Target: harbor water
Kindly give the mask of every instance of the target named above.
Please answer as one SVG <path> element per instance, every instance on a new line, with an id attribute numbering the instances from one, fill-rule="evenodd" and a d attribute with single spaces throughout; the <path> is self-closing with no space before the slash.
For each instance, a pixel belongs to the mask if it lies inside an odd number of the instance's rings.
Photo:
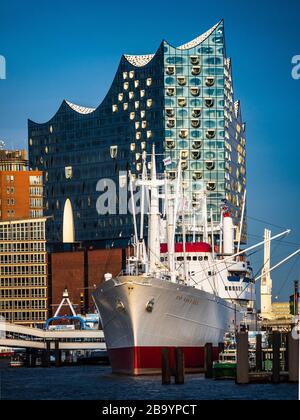
<path id="1" fill-rule="evenodd" d="M 160 376 L 130 377 L 112 375 L 110 367 L 98 365 L 94 366 L 79 366 L 55 368 L 10 368 L 7 361 L 1 360 L 0 365 L 0 400 L 7 400 L 132 400 L 248 400 L 298 400 L 298 386 L 294 384 L 252 384 L 245 386 L 237 386 L 234 381 L 218 381 L 204 379 L 203 375 L 187 375 L 185 385 L 176 385 L 162 386 Z"/>

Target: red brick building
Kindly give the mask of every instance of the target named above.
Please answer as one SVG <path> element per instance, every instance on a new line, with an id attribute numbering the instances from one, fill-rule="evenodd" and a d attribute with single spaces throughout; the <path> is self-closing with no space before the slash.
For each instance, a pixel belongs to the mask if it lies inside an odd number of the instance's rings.
<path id="1" fill-rule="evenodd" d="M 65 252 L 54 252 L 49 255 L 49 276 L 48 280 L 49 294 L 49 316 L 54 314 L 62 298 L 62 294 L 65 288 L 68 290 L 70 299 L 74 305 L 77 313 L 85 314 L 86 313 L 93 313 L 95 309 L 91 294 L 95 289 L 103 280 L 106 273 L 110 273 L 115 276 L 120 273 L 126 257 L 125 250 L 119 249 L 101 249 L 97 250 L 89 249 Z"/>
<path id="2" fill-rule="evenodd" d="M 29 171 L 27 166 L 26 151 L 16 151 L 0 150 L 0 220 L 5 221 L 27 219 L 38 218 L 43 216 L 43 180 L 41 171 Z"/>

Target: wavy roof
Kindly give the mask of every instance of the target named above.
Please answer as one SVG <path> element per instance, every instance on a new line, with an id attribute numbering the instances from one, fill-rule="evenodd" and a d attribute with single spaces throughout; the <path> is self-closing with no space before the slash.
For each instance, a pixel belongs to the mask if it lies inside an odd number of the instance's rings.
<path id="1" fill-rule="evenodd" d="M 203 42 L 215 31 L 222 21 L 220 21 L 207 31 L 201 35 L 197 37 L 191 41 L 180 46 L 176 47 L 176 49 L 183 50 L 187 50 L 192 48 L 202 43 Z M 155 55 L 156 54 L 148 54 L 146 55 L 124 55 L 125 59 L 131 64 L 134 66 L 138 67 L 142 67 L 146 65 L 152 60 Z"/>
<path id="2" fill-rule="evenodd" d="M 189 42 L 178 47 L 177 48 L 177 49 L 184 50 L 190 49 L 198 45 L 207 39 L 215 30 L 219 25 L 221 23 L 219 22 L 203 34 L 199 36 L 193 40 Z"/>
<path id="3" fill-rule="evenodd" d="M 124 55 L 124 56 L 129 63 L 137 67 L 142 67 L 149 63 L 155 55 L 156 54 L 149 54 L 147 55 Z"/>
<path id="4" fill-rule="evenodd" d="M 95 111 L 95 108 L 91 108 L 78 105 L 72 103 L 66 100 L 66 104 L 75 111 L 81 114 L 87 114 L 91 113 Z"/>

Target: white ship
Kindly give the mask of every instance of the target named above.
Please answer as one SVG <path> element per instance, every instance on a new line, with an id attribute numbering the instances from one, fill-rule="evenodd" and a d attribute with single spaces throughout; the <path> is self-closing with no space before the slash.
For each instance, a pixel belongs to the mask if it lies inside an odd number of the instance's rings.
<path id="1" fill-rule="evenodd" d="M 203 242 L 186 242 L 187 232 L 192 228 L 185 226 L 184 210 L 180 206 L 180 197 L 183 197 L 180 161 L 175 187 L 171 188 L 166 176 L 158 177 L 156 173 L 155 153 L 153 152 L 151 166 L 151 176 L 148 176 L 144 165 L 143 175 L 139 183 L 142 188 L 142 209 L 147 190 L 150 190 L 149 235 L 148 251 L 143 240 L 143 214 L 141 220 L 140 236 L 138 235 L 136 218 L 133 214 L 135 233 L 135 255 L 129 258 L 127 270 L 114 279 L 109 273 L 105 277 L 105 282 L 96 289 L 93 296 L 100 315 L 110 360 L 113 372 L 134 375 L 156 373 L 161 369 L 161 349 L 179 347 L 184 350 L 186 371 L 196 371 L 204 366 L 204 345 L 212 342 L 215 361 L 218 357 L 220 344 L 226 332 L 238 330 L 245 317 L 253 308 L 255 297 L 254 282 L 250 267 L 244 256 L 247 250 L 242 251 L 234 243 L 234 228 L 231 217 L 225 207 L 222 214 L 220 250 L 216 249 L 213 242 L 214 235 L 212 226 L 210 244 L 208 238 L 209 228 L 205 217 L 202 224 Z M 160 213 L 160 197 L 165 199 L 164 212 Z M 182 232 L 182 242 L 176 242 L 178 227 Z M 204 195 L 203 199 L 206 217 L 206 201 Z M 274 239 L 287 233 L 285 232 L 270 239 Z M 247 249 L 253 249 L 264 242 Z"/>

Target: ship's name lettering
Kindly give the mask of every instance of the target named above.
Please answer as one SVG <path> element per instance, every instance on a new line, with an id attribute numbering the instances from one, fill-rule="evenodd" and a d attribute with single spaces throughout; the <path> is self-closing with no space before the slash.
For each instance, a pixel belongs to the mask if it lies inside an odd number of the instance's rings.
<path id="1" fill-rule="evenodd" d="M 199 305 L 199 300 L 198 300 L 194 298 L 183 297 L 182 295 L 177 295 L 176 300 L 179 301 L 183 301 L 185 303 L 193 305 Z"/>

